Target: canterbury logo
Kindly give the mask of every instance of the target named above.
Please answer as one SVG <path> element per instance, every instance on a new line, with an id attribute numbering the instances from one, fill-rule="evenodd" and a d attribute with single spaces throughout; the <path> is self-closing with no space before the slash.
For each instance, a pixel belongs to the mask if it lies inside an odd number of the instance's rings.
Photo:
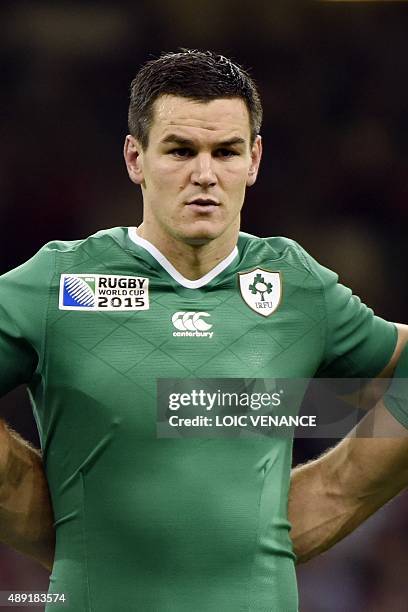
<path id="1" fill-rule="evenodd" d="M 188 312 L 180 311 L 173 314 L 172 321 L 173 326 L 179 331 L 177 332 L 173 332 L 173 336 L 178 337 L 207 337 L 212 338 L 213 332 L 208 331 L 214 326 L 204 320 L 210 317 L 210 314 L 206 312 Z"/>

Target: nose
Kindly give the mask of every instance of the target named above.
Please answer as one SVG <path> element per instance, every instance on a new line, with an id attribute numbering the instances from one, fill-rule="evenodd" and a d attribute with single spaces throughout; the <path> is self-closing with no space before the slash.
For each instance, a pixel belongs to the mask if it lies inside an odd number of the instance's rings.
<path id="1" fill-rule="evenodd" d="M 194 185 L 199 186 L 206 188 L 213 186 L 217 184 L 217 178 L 214 167 L 214 161 L 210 153 L 203 153 L 197 155 L 194 159 L 194 165 L 191 176 L 191 180 Z"/>

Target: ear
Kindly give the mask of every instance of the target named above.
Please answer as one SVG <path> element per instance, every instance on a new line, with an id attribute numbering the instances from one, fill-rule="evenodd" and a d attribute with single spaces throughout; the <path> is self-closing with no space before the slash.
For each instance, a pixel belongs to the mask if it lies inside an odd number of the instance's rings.
<path id="1" fill-rule="evenodd" d="M 252 186 L 256 181 L 260 164 L 262 155 L 262 140 L 260 134 L 256 138 L 251 150 L 251 164 L 248 173 L 247 182 L 247 186 Z"/>
<path id="2" fill-rule="evenodd" d="M 124 144 L 124 156 L 127 169 L 131 181 L 141 186 L 144 180 L 143 169 L 143 161 L 142 148 L 139 142 L 131 135 L 127 135 Z"/>

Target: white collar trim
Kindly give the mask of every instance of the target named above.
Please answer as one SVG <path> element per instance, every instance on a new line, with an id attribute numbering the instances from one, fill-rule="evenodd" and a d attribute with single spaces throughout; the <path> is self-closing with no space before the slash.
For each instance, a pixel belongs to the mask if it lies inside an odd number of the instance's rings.
<path id="1" fill-rule="evenodd" d="M 211 281 L 228 267 L 238 255 L 238 249 L 236 245 L 231 253 L 211 270 L 201 278 L 194 280 L 188 279 L 181 275 L 166 257 L 151 243 L 138 235 L 136 231 L 137 227 L 129 227 L 128 230 L 129 237 L 134 243 L 148 251 L 168 273 L 169 275 L 181 285 L 190 289 L 197 289 L 203 287 Z"/>

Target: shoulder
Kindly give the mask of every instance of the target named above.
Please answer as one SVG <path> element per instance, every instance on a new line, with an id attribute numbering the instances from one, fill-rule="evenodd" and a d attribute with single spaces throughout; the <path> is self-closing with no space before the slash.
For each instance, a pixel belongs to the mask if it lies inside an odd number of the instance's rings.
<path id="1" fill-rule="evenodd" d="M 89 236 L 81 239 L 65 241 L 63 240 L 55 240 L 48 243 L 39 251 L 50 254 L 67 253 L 90 249 L 103 249 L 113 244 L 122 242 L 127 232 L 127 228 L 119 227 L 100 230 Z"/>
<path id="2" fill-rule="evenodd" d="M 121 242 L 126 232 L 125 228 L 114 228 L 106 230 L 101 230 L 90 236 L 77 240 L 55 240 L 47 243 L 26 262 L 4 274 L 0 278 L 0 282 L 3 288 L 13 285 L 23 288 L 30 285 L 37 285 L 49 282 L 58 269 L 59 265 L 66 267 L 72 261 L 88 259 L 95 256 L 101 251 L 106 251 L 109 247 Z"/>
<path id="3" fill-rule="evenodd" d="M 266 237 L 261 237 L 241 231 L 239 234 L 239 244 L 244 245 L 248 248 L 264 248 L 269 249 L 276 254 L 282 254 L 289 249 L 296 250 L 300 247 L 295 241 L 289 238 L 280 236 Z"/>
<path id="4" fill-rule="evenodd" d="M 269 260 L 307 273 L 321 281 L 321 276 L 327 269 L 322 266 L 298 243 L 294 240 L 287 237 L 278 236 L 276 237 L 258 237 L 247 233 L 241 232 L 240 234 L 239 243 L 245 251 L 254 255 L 261 261 L 267 262 Z"/>

